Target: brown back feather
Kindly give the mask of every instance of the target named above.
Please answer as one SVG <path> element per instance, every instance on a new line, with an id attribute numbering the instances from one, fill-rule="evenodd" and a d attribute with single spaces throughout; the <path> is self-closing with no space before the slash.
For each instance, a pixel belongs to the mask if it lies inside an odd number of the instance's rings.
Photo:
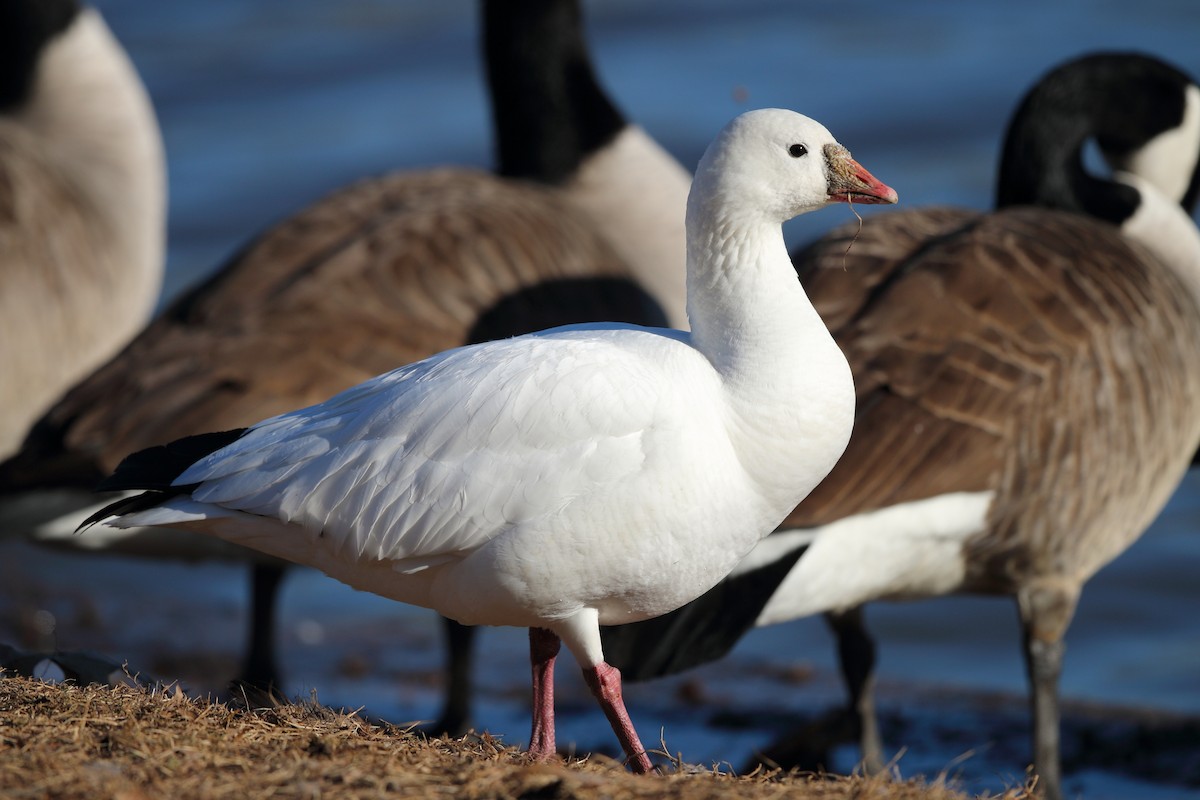
<path id="1" fill-rule="evenodd" d="M 855 376 L 859 406 L 850 446 L 832 473 L 786 520 L 785 528 L 817 525 L 856 513 L 951 492 L 996 491 L 989 528 L 970 545 L 974 588 L 1005 591 L 1031 574 L 1070 574 L 1084 579 L 1140 535 L 1170 494 L 1200 440 L 1200 418 L 1188 404 L 1200 387 L 1200 317 L 1194 303 L 1172 273 L 1108 225 L 1064 213 L 1019 208 L 985 215 L 953 210 L 935 209 L 872 216 L 847 257 L 844 251 L 857 226 L 847 226 L 801 255 L 798 268 L 810 295 L 844 349 Z"/>

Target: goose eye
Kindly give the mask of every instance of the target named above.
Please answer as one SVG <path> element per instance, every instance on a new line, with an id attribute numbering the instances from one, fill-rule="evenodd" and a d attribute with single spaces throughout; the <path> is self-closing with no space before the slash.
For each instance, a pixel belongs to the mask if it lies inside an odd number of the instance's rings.
<path id="1" fill-rule="evenodd" d="M 808 150 L 804 144 L 792 144 L 788 149 L 789 154 L 793 157 L 798 158 L 807 154 Z"/>

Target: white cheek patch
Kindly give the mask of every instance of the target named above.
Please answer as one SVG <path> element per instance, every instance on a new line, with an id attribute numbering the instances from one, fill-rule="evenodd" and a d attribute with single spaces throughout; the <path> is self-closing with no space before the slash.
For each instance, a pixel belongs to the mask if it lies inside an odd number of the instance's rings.
<path id="1" fill-rule="evenodd" d="M 1149 181 L 1168 197 L 1178 203 L 1186 192 L 1200 157 L 1200 88 L 1191 84 L 1186 91 L 1184 117 L 1179 126 L 1163 132 L 1131 155 L 1122 166 L 1124 170 L 1135 174 Z"/>

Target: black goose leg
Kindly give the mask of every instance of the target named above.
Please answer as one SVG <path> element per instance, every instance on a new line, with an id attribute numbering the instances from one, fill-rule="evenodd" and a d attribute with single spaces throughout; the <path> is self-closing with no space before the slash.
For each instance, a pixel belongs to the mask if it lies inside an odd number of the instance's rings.
<path id="1" fill-rule="evenodd" d="M 471 678 L 475 629 L 443 617 L 443 628 L 446 637 L 447 653 L 447 683 L 443 706 L 440 716 L 428 729 L 430 733 L 458 737 L 466 733 L 470 728 L 472 683 Z"/>
<path id="2" fill-rule="evenodd" d="M 1025 586 L 1017 596 L 1023 631 L 1023 648 L 1030 686 L 1034 769 L 1038 778 L 1037 787 L 1047 800 L 1062 800 L 1060 736 L 1060 719 L 1058 697 L 1059 680 L 1065 648 L 1063 638 L 1075 611 L 1079 592 L 1078 586 L 1057 584 L 1045 585 Z"/>
<path id="3" fill-rule="evenodd" d="M 826 620 L 836 637 L 841 671 L 848 692 L 849 708 L 860 742 L 862 765 L 866 774 L 876 774 L 883 770 L 882 746 L 874 700 L 876 653 L 874 643 L 866 629 L 862 607 L 858 606 L 842 612 L 831 612 L 826 615 Z"/>
<path id="4" fill-rule="evenodd" d="M 287 569 L 281 564 L 254 563 L 251 573 L 251 622 L 244 661 L 235 684 L 279 697 L 280 675 L 275 660 L 275 610 L 279 587 Z"/>

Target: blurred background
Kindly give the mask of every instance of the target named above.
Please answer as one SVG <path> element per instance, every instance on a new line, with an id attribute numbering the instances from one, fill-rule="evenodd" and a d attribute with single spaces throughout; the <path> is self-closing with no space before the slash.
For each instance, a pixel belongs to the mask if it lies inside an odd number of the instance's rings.
<path id="1" fill-rule="evenodd" d="M 716 131 L 733 115 L 752 107 L 787 106 L 819 119 L 879 178 L 898 189 L 903 207 L 950 204 L 982 209 L 991 206 L 998 146 L 1015 102 L 1042 73 L 1068 58 L 1097 49 L 1144 50 L 1200 76 L 1200 4 L 1192 0 L 1045 0 L 797 3 L 792 0 L 607 0 L 586 2 L 590 42 L 600 77 L 623 110 L 690 168 Z M 96 4 L 137 65 L 155 103 L 166 144 L 170 182 L 169 245 L 164 301 L 204 277 L 252 235 L 348 181 L 387 171 L 441 164 L 490 165 L 491 145 L 473 1 L 260 0 L 154 3 L 143 0 L 98 0 Z M 246 572 L 239 566 L 132 561 L 51 552 L 5 541 L 0 544 L 0 640 L 103 652 L 158 678 L 182 677 L 196 689 L 219 689 L 233 673 L 243 645 Z M 956 774 L 974 791 L 1019 782 L 1028 744 L 1015 612 L 1008 600 L 953 598 L 868 609 L 868 621 L 878 637 L 885 744 L 910 744 L 898 763 L 902 774 Z M 1078 714 L 1116 720 L 1200 718 L 1200 478 L 1192 474 L 1146 536 L 1087 585 L 1068 642 L 1061 692 Z M 287 580 L 281 602 L 280 656 L 289 694 L 317 689 L 323 703 L 356 707 L 393 722 L 433 718 L 439 693 L 440 633 L 434 614 L 355 592 L 317 574 L 297 571 Z M 627 692 L 632 715 L 643 725 L 663 725 L 666 746 L 689 761 L 741 763 L 800 714 L 816 714 L 842 701 L 830 638 L 818 619 L 756 631 L 724 662 L 689 676 Z M 489 630 L 481 639 L 479 724 L 518 744 L 527 737 L 528 660 L 523 631 Z M 1200 797 L 1200 726 L 1191 722 L 1191 761 L 1150 768 L 1102 756 L 1067 765 L 1067 792 L 1092 797 Z M 585 750 L 610 738 L 572 668 L 561 672 L 560 738 Z M 786 234 L 794 244 L 853 218 L 841 207 L 791 223 Z M 853 765 L 854 749 L 846 747 L 844 770 Z"/>

